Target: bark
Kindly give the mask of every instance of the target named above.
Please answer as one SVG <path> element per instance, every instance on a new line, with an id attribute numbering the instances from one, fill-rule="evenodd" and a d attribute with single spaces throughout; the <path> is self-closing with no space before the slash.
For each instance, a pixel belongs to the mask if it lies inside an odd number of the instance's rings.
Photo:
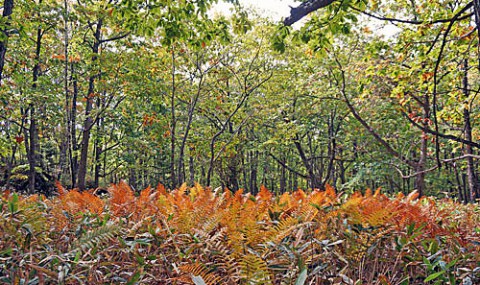
<path id="1" fill-rule="evenodd" d="M 339 164 L 339 171 L 340 171 L 339 175 L 341 183 L 341 184 L 345 184 L 346 182 L 346 175 L 345 177 L 346 172 L 346 168 L 344 164 L 343 153 L 343 149 L 340 147 L 338 150 L 339 155 L 340 159 Z"/>
<path id="2" fill-rule="evenodd" d="M 176 133 L 175 135 L 176 128 L 175 103 L 176 89 L 175 74 L 176 70 L 175 59 L 175 53 L 172 49 L 172 71 L 171 75 L 172 79 L 171 102 L 171 123 L 170 132 L 171 138 L 170 136 L 171 149 L 170 160 L 171 158 L 170 166 L 171 186 L 173 190 L 176 186 L 177 182 L 176 183 L 175 164 L 175 155 Z"/>
<path id="3" fill-rule="evenodd" d="M 336 1 L 334 0 L 311 0 L 304 2 L 297 7 L 292 7 L 290 12 L 290 16 L 284 19 L 284 25 L 289 26 L 290 26 L 297 22 L 304 17 L 310 13 L 327 6 Z"/>
<path id="4" fill-rule="evenodd" d="M 426 172 L 425 171 L 425 167 L 427 155 L 427 151 L 428 141 L 424 138 L 422 138 L 421 143 L 420 152 L 420 156 L 415 170 L 417 174 L 415 177 L 415 187 L 420 197 L 424 195 L 425 189 L 425 176 Z"/>
<path id="5" fill-rule="evenodd" d="M 193 153 L 193 149 L 194 148 L 190 147 L 189 168 L 190 176 L 189 180 L 190 184 L 190 185 L 194 185 L 195 181 L 195 180 L 194 157 L 192 154 Z"/>
<path id="6" fill-rule="evenodd" d="M 251 94 L 249 93 L 245 94 L 244 93 L 242 100 L 239 102 L 234 110 L 228 117 L 222 125 L 221 129 L 213 136 L 210 142 L 210 160 L 209 167 L 207 175 L 207 186 L 210 186 L 211 178 L 211 177 L 213 173 L 213 169 L 214 163 L 216 159 L 215 152 L 215 144 L 217 140 L 225 131 L 231 120 L 243 105 L 249 96 Z"/>
<path id="7" fill-rule="evenodd" d="M 71 75 L 70 79 L 73 85 L 73 89 L 71 101 L 68 95 L 67 96 L 68 106 L 70 106 L 68 112 L 69 112 L 68 119 L 68 147 L 71 177 L 71 187 L 74 188 L 76 187 L 78 167 L 78 152 L 79 146 L 77 142 L 76 130 L 77 102 L 78 95 L 79 91 L 77 78 L 75 72 L 74 64 L 72 61 L 71 66 Z"/>
<path id="8" fill-rule="evenodd" d="M 29 139 L 29 144 L 27 152 L 27 156 L 29 165 L 29 188 L 28 190 L 31 195 L 35 192 L 35 180 L 36 172 L 35 168 L 36 164 L 36 143 L 37 145 L 36 138 L 36 128 L 35 109 L 31 103 L 30 108 L 30 116 Z"/>
<path id="9" fill-rule="evenodd" d="M 63 173 L 63 169 L 69 169 L 69 165 L 67 165 L 67 160 L 68 150 L 71 142 L 70 139 L 70 130 L 69 126 L 70 120 L 69 118 L 70 114 L 69 91 L 68 68 L 68 61 L 65 61 L 63 71 L 64 89 L 65 97 L 64 106 L 65 110 L 64 125 L 65 126 L 64 133 L 61 140 L 60 151 L 60 155 L 57 180 L 60 181 Z M 64 25 L 64 40 L 63 44 L 65 58 L 68 58 L 68 5 L 67 0 L 64 0 L 63 5 L 64 13 L 63 17 Z"/>
<path id="10" fill-rule="evenodd" d="M 473 0 L 474 12 L 475 16 L 475 20 L 477 32 L 478 39 L 480 40 L 480 0 Z M 478 68 L 480 71 L 480 54 L 479 52 L 479 56 L 477 64 L 478 64 Z M 479 49 L 480 51 L 480 47 L 476 47 Z"/>
<path id="11" fill-rule="evenodd" d="M 99 186 L 99 182 L 101 169 L 101 163 L 102 163 L 101 159 L 105 145 L 101 142 L 100 136 L 103 131 L 103 119 L 99 119 L 97 122 L 97 128 L 98 132 L 95 141 L 95 157 L 94 162 L 95 160 L 94 167 L 94 188 L 96 188 Z M 130 183 L 130 185 L 135 185 L 134 183 Z"/>
<path id="12" fill-rule="evenodd" d="M 258 165 L 258 151 L 253 151 L 251 152 L 250 153 L 250 192 L 253 193 L 257 193 L 258 191 L 257 173 L 259 172 L 257 171 Z"/>
<path id="13" fill-rule="evenodd" d="M 310 161 L 307 157 L 304 150 L 299 138 L 298 134 L 297 134 L 294 139 L 294 144 L 300 156 L 302 162 L 307 171 L 310 184 L 310 187 L 314 189 L 317 188 L 321 188 L 321 181 L 318 180 L 313 167 Z"/>
<path id="14" fill-rule="evenodd" d="M 469 145 L 465 145 L 464 148 L 465 155 L 469 155 L 467 158 L 467 177 L 470 201 L 475 201 L 475 199 L 480 198 L 479 195 L 474 162 L 472 157 L 473 153 L 472 147 Z M 464 117 L 464 131 L 465 139 L 472 142 L 472 128 L 469 108 L 465 108 L 463 113 Z M 464 64 L 463 89 L 465 100 L 468 100 L 469 95 L 469 91 L 468 74 L 468 61 L 469 60 L 465 59 Z"/>
<path id="15" fill-rule="evenodd" d="M 286 156 L 282 156 L 282 164 L 280 164 L 280 193 L 282 193 L 286 192 L 286 169 L 284 165 L 286 164 L 285 157 Z"/>
<path id="16" fill-rule="evenodd" d="M 337 146 L 337 142 L 335 138 L 338 132 L 338 128 L 336 131 L 335 128 L 334 124 L 335 114 L 335 110 L 334 112 L 333 110 L 328 123 L 328 132 L 329 136 L 328 153 L 329 159 L 327 169 L 325 176 L 325 178 L 321 183 L 321 187 L 323 190 L 325 186 L 328 181 L 334 174 L 334 166 L 336 154 Z"/>
<path id="17" fill-rule="evenodd" d="M 204 80 L 203 74 L 201 74 L 199 79 L 199 83 L 197 91 L 194 97 L 189 105 L 188 115 L 188 119 L 187 124 L 185 128 L 185 132 L 181 143 L 179 151 L 178 164 L 178 184 L 182 184 L 185 180 L 184 159 L 185 148 L 189 133 L 191 127 L 196 106 L 201 93 L 202 87 Z"/>
<path id="18" fill-rule="evenodd" d="M 34 103 L 30 103 L 30 118 L 29 137 L 30 143 L 28 152 L 29 170 L 29 193 L 32 194 L 35 192 L 35 184 L 36 172 L 35 168 L 37 163 L 38 158 L 36 153 L 37 149 L 38 141 L 38 134 L 36 116 L 36 108 Z M 37 87 L 38 78 L 40 74 L 40 55 L 41 51 L 42 39 L 43 34 L 41 29 L 37 29 L 36 47 L 35 56 L 35 64 L 33 70 L 33 79 L 32 90 L 34 94 Z M 36 98 L 32 98 L 33 101 Z"/>
<path id="19" fill-rule="evenodd" d="M 89 77 L 89 81 L 88 90 L 86 96 L 85 121 L 84 120 L 81 144 L 80 158 L 78 167 L 77 188 L 82 191 L 86 189 L 86 185 L 87 163 L 89 143 L 91 131 L 93 124 L 93 120 L 90 114 L 93 108 L 93 97 L 95 89 L 95 81 L 98 75 L 94 74 Z M 94 37 L 94 42 L 92 48 L 92 66 L 97 62 L 99 52 L 99 48 L 101 43 L 101 31 L 103 22 L 100 18 L 97 23 L 95 32 Z"/>
<path id="20" fill-rule="evenodd" d="M 129 170 L 129 179 L 128 181 L 130 186 L 135 188 L 137 183 L 137 174 L 134 167 L 131 167 Z"/>
<path id="21" fill-rule="evenodd" d="M 14 0 L 4 0 L 2 17 L 5 18 L 9 18 L 6 22 L 5 27 L 1 31 L 3 40 L 1 41 L 0 42 L 0 86 L 2 85 L 3 73 L 3 71 L 5 63 L 5 57 L 7 49 L 7 43 L 8 43 L 10 22 L 11 16 L 13 12 L 14 2 Z"/>

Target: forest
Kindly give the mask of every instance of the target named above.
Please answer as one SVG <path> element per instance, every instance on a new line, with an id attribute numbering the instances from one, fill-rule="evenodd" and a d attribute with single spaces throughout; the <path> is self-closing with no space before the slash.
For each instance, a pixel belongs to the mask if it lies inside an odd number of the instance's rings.
<path id="1" fill-rule="evenodd" d="M 283 23 L 276 23 L 236 6 L 229 17 L 208 14 L 213 1 L 19 1 L 9 0 L 4 2 L 0 51 L 1 108 L 0 135 L 1 186 L 6 189 L 15 189 L 30 193 L 52 193 L 54 180 L 70 188 L 87 189 L 107 186 L 124 179 L 136 190 L 161 183 L 172 189 L 186 183 L 192 187 L 195 181 L 203 185 L 257 193 L 261 184 L 278 193 L 299 188 L 323 189 L 328 183 L 341 191 L 380 187 L 388 193 L 418 191 L 423 195 L 455 198 L 468 202 L 479 198 L 478 165 L 478 96 L 479 54 L 474 1 L 428 1 L 384 3 L 377 1 L 312 1 L 326 6 L 322 8 L 311 5 L 309 0 L 293 10 Z M 380 25 L 393 24 L 398 31 L 394 36 L 384 36 L 371 25 L 373 19 Z M 308 13 L 308 22 L 294 30 L 290 25 Z"/>
<path id="2" fill-rule="evenodd" d="M 0 284 L 385 284 L 480 284 L 480 178 L 478 173 L 480 154 L 480 0 L 305 0 L 294 2 L 287 17 L 276 21 L 244 5 L 241 0 L 1 0 L 0 35 Z M 231 12 L 221 13 L 214 9 L 218 3 L 228 3 Z"/>

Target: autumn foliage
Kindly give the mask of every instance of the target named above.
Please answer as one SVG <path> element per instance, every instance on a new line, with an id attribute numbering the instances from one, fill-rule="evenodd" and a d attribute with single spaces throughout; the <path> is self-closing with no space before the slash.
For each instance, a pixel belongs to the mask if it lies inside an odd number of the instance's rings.
<path id="1" fill-rule="evenodd" d="M 57 184 L 59 196 L 49 200 L 39 196 L 23 197 L 4 192 L 0 201 L 0 259 L 0 283 L 5 284 L 265 284 L 460 284 L 469 280 L 474 284 L 479 281 L 480 218 L 478 205 L 463 205 L 448 201 L 438 201 L 428 198 L 417 199 L 415 193 L 390 198 L 378 191 L 359 192 L 349 196 L 337 195 L 333 188 L 328 186 L 325 191 L 296 191 L 276 196 L 263 186 L 257 196 L 242 191 L 214 190 L 197 185 L 168 191 L 161 185 L 135 192 L 125 182 L 110 186 L 106 197 L 99 197 L 90 192 L 67 191 Z"/>

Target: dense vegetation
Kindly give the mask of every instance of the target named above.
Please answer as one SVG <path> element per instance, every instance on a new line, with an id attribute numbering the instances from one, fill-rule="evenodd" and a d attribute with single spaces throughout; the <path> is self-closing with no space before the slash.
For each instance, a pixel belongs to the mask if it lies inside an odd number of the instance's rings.
<path id="1" fill-rule="evenodd" d="M 398 284 L 480 284 L 480 250 L 479 167 L 480 17 L 480 0 L 398 1 L 358 0 L 302 0 L 281 23 L 273 22 L 241 7 L 241 1 L 231 0 L 233 16 L 211 15 L 216 0 L 2 0 L 0 24 L 0 283 L 7 284 Z M 393 36 L 382 35 L 381 27 L 387 24 L 397 30 Z M 308 14 L 307 22 L 295 29 L 290 27 Z"/>
<path id="2" fill-rule="evenodd" d="M 479 197 L 478 174 L 479 64 L 477 16 L 478 1 L 373 1 L 359 0 L 337 1 L 306 1 L 283 23 L 272 23 L 236 5 L 232 17 L 212 16 L 208 12 L 214 0 L 182 1 L 106 1 L 4 0 L 0 42 L 0 183 L 3 188 L 51 194 L 55 179 L 70 188 L 86 189 L 106 186 L 124 179 L 137 190 L 161 182 L 172 190 L 185 182 L 247 190 L 255 194 L 262 184 L 279 193 L 300 187 L 324 189 L 327 183 L 342 191 L 381 187 L 388 193 L 407 192 L 417 189 L 419 193 L 471 201 Z M 370 22 L 379 18 L 377 25 L 394 24 L 399 32 L 386 38 Z M 288 26 L 307 13 L 310 18 L 304 26 L 296 30 Z"/>
<path id="3" fill-rule="evenodd" d="M 0 283 L 6 284 L 288 284 L 480 284 L 480 207 L 476 204 L 459 205 L 450 201 L 437 201 L 427 198 L 417 199 L 418 193 L 390 198 L 380 193 L 367 190 L 364 195 L 357 193 L 349 197 L 336 195 L 334 189 L 326 184 L 326 191 L 305 192 L 301 190 L 276 196 L 263 187 L 256 196 L 239 192 L 205 189 L 199 185 L 189 188 L 184 186 L 168 193 L 161 184 L 155 189 L 147 188 L 138 195 L 125 183 L 110 186 L 108 197 L 100 198 L 89 192 L 67 191 L 59 186 L 60 196 L 50 200 L 35 195 L 27 198 L 6 193 L 0 197 L 0 231 L 4 235 L 0 242 Z"/>

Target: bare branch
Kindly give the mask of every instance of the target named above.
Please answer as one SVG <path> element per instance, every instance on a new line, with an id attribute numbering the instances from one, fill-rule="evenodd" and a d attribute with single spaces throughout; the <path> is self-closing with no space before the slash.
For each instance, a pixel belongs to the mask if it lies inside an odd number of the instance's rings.
<path id="1" fill-rule="evenodd" d="M 470 13 L 462 17 L 456 17 L 446 19 L 430 20 L 410 20 L 387 17 L 380 16 L 366 11 L 363 11 L 353 6 L 350 6 L 350 8 L 365 15 L 381 21 L 388 21 L 394 23 L 402 23 L 415 25 L 430 24 L 446 23 L 450 22 L 459 21 L 470 18 L 473 14 L 474 13 Z M 466 9 L 468 9 L 472 7 L 472 3 L 470 3 L 466 5 L 466 7 L 460 12 L 464 13 Z"/>
<path id="2" fill-rule="evenodd" d="M 269 153 L 269 157 L 270 156 L 277 162 L 285 168 L 291 172 L 294 173 L 299 176 L 305 179 L 308 179 L 308 176 L 299 172 L 294 169 L 290 167 L 285 163 L 283 162 L 271 153 Z"/>
<path id="3" fill-rule="evenodd" d="M 399 173 L 402 178 L 403 179 L 407 179 L 415 177 L 419 175 L 424 174 L 430 172 L 439 168 L 438 164 L 428 169 L 422 171 L 407 175 L 404 175 L 402 171 L 396 166 L 392 164 L 391 164 Z M 459 160 L 462 160 L 470 158 L 480 159 L 480 156 L 478 155 L 466 154 L 468 155 L 464 155 L 457 157 L 456 157 L 449 159 L 443 159 L 442 162 L 445 163 L 450 163 L 455 162 Z"/>

